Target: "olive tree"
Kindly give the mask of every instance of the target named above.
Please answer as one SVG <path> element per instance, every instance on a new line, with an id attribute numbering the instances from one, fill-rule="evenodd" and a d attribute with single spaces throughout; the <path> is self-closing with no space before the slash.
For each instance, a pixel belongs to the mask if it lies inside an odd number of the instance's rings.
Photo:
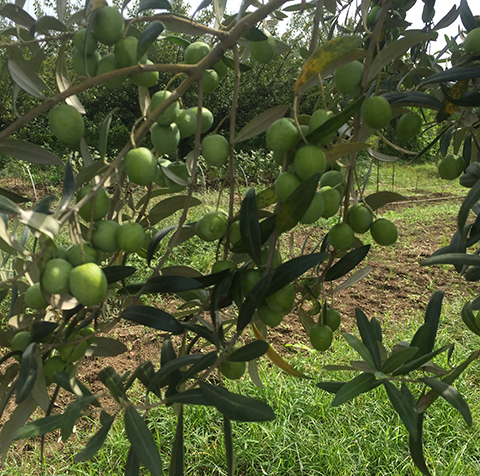
<path id="1" fill-rule="evenodd" d="M 0 14 L 16 24 L 2 33 L 11 39 L 3 48 L 12 86 L 12 109 L 27 98 L 34 104 L 0 132 L 0 152 L 17 160 L 55 165 L 64 169 L 62 197 L 48 197 L 30 208 L 27 198 L 0 188 L 2 270 L 1 297 L 8 316 L 8 329 L 0 333 L 1 344 L 10 350 L 0 359 L 5 371 L 0 384 L 1 413 L 12 401 L 14 408 L 0 433 L 2 459 L 14 440 L 43 435 L 58 429 L 66 441 L 77 419 L 86 414 L 98 416 L 100 428 L 74 460 L 91 459 L 104 443 L 115 419 L 123 419 L 131 447 L 126 459 L 126 474 L 137 474 L 140 463 L 153 474 L 162 474 L 163 461 L 147 424 L 151 408 L 170 405 L 177 430 L 169 462 L 169 474 L 184 474 L 184 414 L 192 404 L 215 407 L 223 418 L 227 474 L 235 474 L 231 421 L 260 422 L 276 418 L 268 403 L 227 390 L 223 378 L 239 379 L 247 368 L 252 381 L 259 384 L 256 359 L 265 354 L 295 377 L 307 377 L 289 366 L 268 344 L 269 332 L 289 311 L 296 314 L 309 334 L 312 346 L 322 352 L 329 347 L 340 317 L 330 305 L 332 293 L 354 285 L 371 271 L 363 263 L 371 247 L 362 243 L 362 235 L 369 231 L 379 246 L 390 246 L 398 239 L 395 225 L 381 216 L 382 206 L 404 197 L 385 191 L 364 195 L 356 171 L 357 154 L 363 150 L 381 160 L 386 158 L 367 143 L 371 136 L 387 141 L 381 130 L 391 123 L 400 139 L 412 137 L 429 127 L 438 132 L 426 150 L 439 143 L 441 176 L 471 188 L 459 212 L 459 228 L 450 245 L 422 264 L 451 263 L 470 280 L 479 280 L 477 254 L 466 254 L 467 248 L 479 242 L 478 220 L 468 221 L 480 198 L 477 128 L 479 29 L 465 0 L 435 25 L 432 21 L 435 1 L 424 2 L 423 31 L 411 30 L 404 16 L 416 1 L 322 1 L 285 6 L 287 0 L 278 0 L 225 15 L 225 2 L 213 1 L 215 26 L 208 26 L 174 12 L 167 0 L 144 0 L 127 12 L 95 1 L 66 17 L 66 1 L 58 0 L 55 15 L 35 19 L 17 5 L 5 4 Z M 430 299 L 424 321 L 410 343 L 401 342 L 390 351 L 383 346 L 381 324 L 358 308 L 355 313 L 360 338 L 345 332 L 344 339 L 361 357 L 344 370 L 359 372 L 350 382 L 319 382 L 317 387 L 334 394 L 333 407 L 382 386 L 409 434 L 412 460 L 424 475 L 430 474 L 423 456 L 422 430 L 425 413 L 440 395 L 471 424 L 470 408 L 452 384 L 480 354 L 477 349 L 458 367 L 440 367 L 433 359 L 444 352 L 451 358 L 453 345 L 435 346 L 443 296 L 439 290 Z M 271 35 L 266 19 L 284 19 L 286 10 L 311 16 L 310 41 L 290 53 L 298 69 L 291 103 L 267 108 L 240 129 L 235 116 L 245 98 L 239 95 L 247 56 L 263 66 L 286 47 Z M 124 320 L 163 332 L 160 364 L 146 360 L 123 375 L 107 365 L 97 375 L 114 404 L 107 409 L 76 373 L 84 355 L 101 358 L 126 352 L 126 346 L 114 338 L 114 328 Z M 138 91 L 136 119 L 126 144 L 117 144 L 114 159 L 107 150 L 111 120 L 124 111 L 106 108 L 96 148 L 85 139 L 83 94 L 96 88 L 125 88 L 124 82 L 134 83 Z M 274 186 L 249 189 L 236 206 L 235 162 L 241 142 L 259 135 L 271 151 L 280 171 Z M 224 174 L 228 211 L 214 210 L 192 223 L 188 211 L 202 202 L 194 194 L 199 156 Z M 172 250 L 195 235 L 217 245 L 217 260 L 209 275 L 187 266 L 167 266 Z M 283 260 L 278 250 L 281 237 L 295 232 L 298 223 L 322 225 L 325 232 L 315 251 Z M 71 157 L 59 157 L 36 143 L 15 137 L 34 120 L 43 117 L 56 139 L 71 145 L 82 162 L 73 170 Z M 231 90 L 228 117 L 215 117 L 204 104 L 224 76 L 230 76 Z M 428 43 L 460 17 L 466 39 L 454 38 L 437 57 L 428 55 Z M 41 79 L 42 66 L 52 44 L 60 45 L 56 59 L 56 92 Z M 464 306 L 462 318 L 471 330 L 480 335 L 478 299 Z M 154 305 L 156 296 L 174 295 L 179 311 L 170 313 Z M 51 414 L 61 388 L 72 394 L 73 401 L 58 414 Z M 162 48 L 170 48 L 177 62 L 158 62 Z M 240 347 L 237 342 L 247 329 L 252 329 L 256 339 Z M 137 380 L 144 387 L 144 399 L 132 398 L 132 386 Z M 131 265 L 133 252 L 146 259 L 142 271 Z M 164 220 L 178 211 L 181 215 L 175 226 L 164 226 Z M 312 92 L 320 98 L 315 105 L 305 106 L 305 95 Z M 210 352 L 193 351 L 195 343 L 210 343 Z M 227 137 L 217 133 L 224 119 L 230 124 Z M 60 247 L 57 237 L 70 236 L 70 248 Z M 439 61 L 447 55 L 453 66 L 442 68 Z M 167 243 L 162 257 L 155 256 L 159 244 Z M 324 222 L 334 216 L 337 222 L 329 229 Z M 39 407 L 44 416 L 28 421 Z M 348 22 L 342 26 L 339 21 L 348 10 Z M 183 35 L 201 39 L 190 43 Z M 393 149 L 405 150 L 388 140 Z"/>

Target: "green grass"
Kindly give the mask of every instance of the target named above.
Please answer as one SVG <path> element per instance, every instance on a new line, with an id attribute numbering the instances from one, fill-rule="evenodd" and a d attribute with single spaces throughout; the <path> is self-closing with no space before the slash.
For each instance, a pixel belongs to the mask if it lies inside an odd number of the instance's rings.
<path id="1" fill-rule="evenodd" d="M 377 169 L 377 162 L 375 162 L 368 177 L 366 190 L 367 194 L 377 191 L 377 183 L 380 191 L 388 190 L 407 195 L 426 195 L 432 193 L 448 193 L 456 195 L 464 195 L 466 189 L 460 185 L 458 180 L 449 181 L 441 179 L 438 174 L 438 170 L 434 162 L 414 163 L 410 165 L 406 165 L 399 163 L 381 163 Z M 367 173 L 370 162 L 363 160 L 358 171 L 360 185 L 363 186 Z"/>

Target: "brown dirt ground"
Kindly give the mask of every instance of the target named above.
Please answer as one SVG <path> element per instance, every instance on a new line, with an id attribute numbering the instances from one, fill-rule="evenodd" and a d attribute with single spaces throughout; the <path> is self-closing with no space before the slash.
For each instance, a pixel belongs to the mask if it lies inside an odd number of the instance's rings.
<path id="1" fill-rule="evenodd" d="M 446 298 L 464 292 L 469 288 L 477 292 L 480 290 L 479 286 L 466 285 L 465 281 L 454 270 L 443 267 L 423 267 L 418 264 L 437 249 L 446 244 L 442 242 L 443 236 L 452 236 L 456 228 L 455 216 L 439 217 L 435 225 L 424 226 L 421 222 L 414 225 L 400 221 L 396 222 L 400 238 L 394 246 L 386 248 L 373 246 L 368 257 L 368 264 L 374 267 L 367 277 L 349 289 L 334 294 L 334 305 L 342 314 L 341 331 L 351 330 L 354 324 L 354 311 L 356 307 L 361 307 L 370 319 L 374 315 L 382 324 L 385 320 L 406 321 L 416 317 L 420 323 L 431 294 L 437 289 L 446 290 Z M 77 373 L 81 381 L 87 384 L 93 393 L 102 393 L 106 390 L 97 378 L 98 372 L 107 365 L 111 366 L 121 375 L 146 360 L 151 360 L 157 368 L 160 359 L 161 333 L 145 329 L 142 325 L 122 325 L 114 329 L 114 337 L 124 343 L 130 349 L 125 354 L 110 358 L 85 358 Z M 307 335 L 297 316 L 292 313 L 285 317 L 281 325 L 268 331 L 267 341 L 286 359 L 299 350 L 285 345 L 295 341 L 309 346 Z M 296 244 L 300 246 L 308 234 L 311 243 L 317 243 L 324 232 L 320 229 L 306 229 L 296 235 Z M 29 442 L 18 442 L 13 450 L 18 456 L 27 454 L 32 449 Z M 70 396 L 60 393 L 54 412 L 70 401 Z M 18 189 L 16 193 L 26 193 L 25 189 Z M 0 426 L 5 422 L 6 417 L 4 413 Z"/>

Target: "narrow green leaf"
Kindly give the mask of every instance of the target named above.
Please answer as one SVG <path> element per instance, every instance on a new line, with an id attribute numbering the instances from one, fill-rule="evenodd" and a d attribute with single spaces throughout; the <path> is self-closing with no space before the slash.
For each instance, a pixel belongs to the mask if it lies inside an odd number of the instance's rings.
<path id="1" fill-rule="evenodd" d="M 400 417 L 411 437 L 416 440 L 418 437 L 418 429 L 417 425 L 418 421 L 418 415 L 416 407 L 411 405 L 410 401 L 397 387 L 387 380 L 383 380 L 382 382 L 387 392 L 389 398 L 393 406 Z"/>
<path id="2" fill-rule="evenodd" d="M 351 142 L 353 143 L 349 143 L 337 144 L 329 149 L 324 150 L 325 155 L 328 162 L 332 162 L 338 159 L 348 156 L 353 153 L 363 150 L 368 149 L 369 145 L 365 143 Z"/>
<path id="3" fill-rule="evenodd" d="M 480 255 L 473 255 L 462 253 L 446 253 L 432 256 L 420 262 L 420 265 L 424 266 L 438 264 L 446 264 L 466 266 L 480 266 Z"/>
<path id="4" fill-rule="evenodd" d="M 468 405 L 458 390 L 443 381 L 432 378 L 426 377 L 421 379 L 424 383 L 433 389 L 456 409 L 458 410 L 466 422 L 469 427 L 472 423 L 472 416 Z"/>
<path id="5" fill-rule="evenodd" d="M 419 413 L 417 421 L 417 439 L 413 438 L 411 434 L 409 434 L 409 447 L 411 456 L 413 461 L 415 465 L 420 471 L 424 476 L 432 476 L 427 467 L 425 461 L 423 453 L 423 425 L 424 413 Z"/>
<path id="6" fill-rule="evenodd" d="M 276 230 L 280 234 L 292 229 L 302 218 L 309 207 L 315 195 L 320 177 L 320 173 L 317 173 L 304 181 L 294 190 L 283 204 L 277 216 L 275 223 Z"/>
<path id="7" fill-rule="evenodd" d="M 452 384 L 466 369 L 473 361 L 477 360 L 480 356 L 480 350 L 477 350 L 470 355 L 466 360 L 446 376 L 441 381 L 447 384 Z M 423 412 L 435 401 L 438 396 L 437 391 L 432 390 L 426 394 L 418 400 L 417 407 L 419 413 Z"/>
<path id="8" fill-rule="evenodd" d="M 115 400 L 115 401 L 119 402 L 121 397 L 125 397 L 124 389 L 119 374 L 115 371 L 113 367 L 107 366 L 98 373 L 98 377 L 101 381 L 108 389 L 111 395 Z"/>
<path id="9" fill-rule="evenodd" d="M 34 437 L 41 436 L 54 431 L 60 428 L 61 423 L 62 415 L 53 415 L 38 419 L 26 425 L 18 430 L 15 434 L 13 439 L 16 440 L 24 439 Z"/>
<path id="10" fill-rule="evenodd" d="M 227 476 L 235 476 L 236 472 L 235 456 L 234 452 L 232 427 L 230 419 L 224 416 L 224 441 L 226 457 L 227 467 Z"/>
<path id="11" fill-rule="evenodd" d="M 241 332 L 250 322 L 256 309 L 257 309 L 260 302 L 265 296 L 271 284 L 274 275 L 270 273 L 265 276 L 257 283 L 255 285 L 246 297 L 240 308 L 237 321 L 237 332 Z"/>
<path id="12" fill-rule="evenodd" d="M 32 342 L 24 351 L 21 358 L 19 374 L 16 383 L 16 396 L 15 401 L 17 405 L 21 403 L 30 395 L 35 383 L 37 375 L 37 359 L 35 354 L 39 351 L 38 346 L 35 342 Z"/>
<path id="13" fill-rule="evenodd" d="M 72 432 L 76 422 L 80 416 L 81 412 L 85 406 L 89 404 L 98 399 L 98 395 L 91 395 L 83 397 L 76 400 L 69 405 L 61 417 L 61 436 L 64 443 L 68 439 Z"/>
<path id="14" fill-rule="evenodd" d="M 11 3 L 7 3 L 2 5 L 0 9 L 0 15 L 10 19 L 17 24 L 25 27 L 29 30 L 34 24 L 35 20 L 29 13 L 24 10 L 18 5 Z"/>
<path id="15" fill-rule="evenodd" d="M 448 149 L 450 146 L 453 135 L 455 131 L 455 126 L 450 126 L 441 137 L 439 146 L 442 156 L 444 157 L 448 154 Z"/>
<path id="16" fill-rule="evenodd" d="M 381 192 L 374 193 L 364 198 L 365 203 L 374 211 L 390 203 L 396 202 L 403 201 L 407 200 L 407 197 L 394 192 L 383 191 Z"/>
<path id="17" fill-rule="evenodd" d="M 212 351 L 211 353 L 205 354 L 203 358 L 198 361 L 194 364 L 185 372 L 177 385 L 179 385 L 206 369 L 213 365 L 216 361 L 218 356 L 216 351 Z"/>
<path id="18" fill-rule="evenodd" d="M 37 403 L 30 393 L 24 401 L 16 406 L 12 413 L 10 414 L 8 419 L 5 423 L 0 431 L 0 461 L 4 462 L 8 451 L 13 440 L 15 434 L 24 426 L 26 422 L 37 407 Z"/>
<path id="19" fill-rule="evenodd" d="M 232 285 L 235 275 L 228 270 L 224 270 L 218 274 L 220 278 L 213 291 L 211 296 L 210 313 L 212 322 L 217 323 L 217 310 L 230 306 L 232 302 L 232 295 L 231 291 Z M 219 320 L 215 327 L 218 339 L 223 340 L 223 329 Z"/>
<path id="20" fill-rule="evenodd" d="M 86 356 L 101 357 L 113 357 L 125 353 L 128 349 L 125 344 L 115 339 L 107 337 L 96 336 L 94 342 L 90 346 L 86 352 Z"/>
<path id="21" fill-rule="evenodd" d="M 175 436 L 174 444 L 173 444 L 171 460 L 169 471 L 169 476 L 183 476 L 184 474 L 184 410 L 182 405 L 178 418 Z"/>
<path id="22" fill-rule="evenodd" d="M 459 8 L 460 16 L 465 29 L 469 32 L 474 29 L 478 27 L 477 23 L 469 6 L 466 0 L 461 0 Z"/>
<path id="23" fill-rule="evenodd" d="M 160 389 L 161 387 L 157 385 L 151 385 L 152 380 L 155 375 L 155 371 L 153 365 L 151 361 L 146 361 L 139 365 L 132 376 L 134 376 L 139 379 L 142 384 L 153 393 L 158 397 L 161 398 Z M 128 387 L 126 384 L 125 388 L 128 389 Z"/>
<path id="24" fill-rule="evenodd" d="M 255 189 L 251 188 L 245 196 L 242 202 L 240 212 L 240 229 L 242 239 L 245 249 L 259 267 L 261 263 L 261 237 L 257 206 L 255 194 Z"/>
<path id="25" fill-rule="evenodd" d="M 180 38 L 176 36 L 168 36 L 163 38 L 163 41 L 168 41 L 168 42 L 176 44 L 184 48 L 189 47 L 187 46 L 191 43 L 186 40 L 182 38 Z"/>
<path id="26" fill-rule="evenodd" d="M 62 31 L 67 31 L 67 27 L 60 21 L 56 18 L 51 16 L 42 16 L 35 22 L 30 31 L 30 35 L 34 36 L 36 32 L 46 31 L 50 30 L 59 31 L 64 32 Z"/>
<path id="27" fill-rule="evenodd" d="M 176 403 L 196 405 L 209 406 L 213 405 L 205 396 L 199 388 L 194 389 L 181 392 L 177 393 L 166 397 L 166 402 L 170 404 Z"/>
<path id="28" fill-rule="evenodd" d="M 89 395 L 94 395 L 85 386 L 74 377 L 72 377 L 65 371 L 56 371 L 53 375 L 54 380 L 58 385 L 79 398 Z M 93 405 L 100 408 L 101 404 L 97 401 L 93 401 L 92 404 Z"/>
<path id="29" fill-rule="evenodd" d="M 260 340 L 256 340 L 249 343 L 229 354 L 226 360 L 231 361 L 244 361 L 244 362 L 256 359 L 266 353 L 269 347 L 268 341 Z"/>
<path id="30" fill-rule="evenodd" d="M 125 476 L 140 476 L 140 461 L 137 456 L 134 450 L 132 445 L 131 445 L 128 452 L 127 459 L 125 467 Z"/>
<path id="31" fill-rule="evenodd" d="M 203 283 L 196 279 L 179 276 L 165 275 L 167 276 L 157 276 L 148 280 L 145 284 L 144 293 L 163 293 L 168 294 L 197 289 L 204 287 Z"/>
<path id="32" fill-rule="evenodd" d="M 123 281 L 126 278 L 132 275 L 136 272 L 136 268 L 132 266 L 114 265 L 115 266 L 110 266 L 102 269 L 107 279 L 108 284 L 112 284 L 119 281 Z"/>
<path id="33" fill-rule="evenodd" d="M 99 450 L 102 446 L 114 421 L 115 417 L 110 415 L 106 412 L 102 412 L 103 418 L 102 426 L 98 432 L 88 441 L 84 449 L 78 454 L 74 458 L 74 462 L 86 461 L 92 458 Z"/>
<path id="34" fill-rule="evenodd" d="M 334 393 L 335 394 L 339 392 L 342 387 L 347 383 L 345 382 L 319 382 L 315 385 L 319 388 L 330 393 Z"/>
<path id="35" fill-rule="evenodd" d="M 474 186 L 470 189 L 461 206 L 458 215 L 458 229 L 463 239 L 466 240 L 465 231 L 465 224 L 467 220 L 470 211 L 473 207 L 480 199 L 480 181 L 477 181 Z"/>
<path id="36" fill-rule="evenodd" d="M 105 172 L 107 164 L 102 161 L 96 161 L 92 163 L 92 164 L 81 169 L 75 177 L 75 188 L 78 189 L 91 180 L 92 178 Z"/>
<path id="37" fill-rule="evenodd" d="M 355 308 L 355 315 L 358 328 L 363 342 L 369 351 L 373 359 L 375 367 L 374 370 L 380 370 L 381 366 L 381 361 L 377 338 L 370 322 L 367 317 L 360 308 Z"/>
<path id="38" fill-rule="evenodd" d="M 396 41 L 391 43 L 382 49 L 381 55 L 377 55 L 370 67 L 368 79 L 368 83 L 374 80 L 377 76 L 382 68 L 397 58 L 402 56 L 412 47 L 420 43 L 431 39 L 430 33 L 414 33 L 399 39 Z"/>
<path id="39" fill-rule="evenodd" d="M 13 215 L 17 216 L 20 215 L 22 210 L 15 203 L 5 196 L 4 195 L 0 195 L 0 213 L 3 213 L 9 215 Z"/>
<path id="40" fill-rule="evenodd" d="M 186 195 L 177 195 L 165 199 L 156 204 L 148 213 L 148 219 L 146 218 L 141 222 L 142 226 L 152 226 L 164 219 L 170 216 L 179 210 L 183 210 L 184 207 L 188 198 Z M 202 202 L 198 199 L 192 196 L 189 201 L 189 206 L 190 208 L 201 204 Z"/>
<path id="41" fill-rule="evenodd" d="M 276 203 L 277 202 L 277 198 L 274 190 L 274 186 L 272 186 L 256 194 L 257 210 L 260 210 Z"/>
<path id="42" fill-rule="evenodd" d="M 276 107 L 269 109 L 253 119 L 243 127 L 241 131 L 235 136 L 235 143 L 243 141 L 256 136 L 266 131 L 272 123 L 281 118 L 285 115 L 289 107 L 290 106 L 276 106 Z"/>
<path id="43" fill-rule="evenodd" d="M 233 59 L 229 58 L 225 55 L 222 59 L 222 60 L 229 69 L 234 70 L 235 70 L 235 62 Z M 244 63 L 240 63 L 239 66 L 240 72 L 247 72 L 251 70 L 252 68 Z"/>
<path id="44" fill-rule="evenodd" d="M 10 200 L 15 203 L 22 203 L 31 202 L 30 198 L 26 197 L 23 196 L 11 191 L 0 187 L 0 196 L 4 197 Z"/>
<path id="45" fill-rule="evenodd" d="M 324 261 L 330 256 L 329 253 L 312 253 L 314 254 L 305 255 L 294 258 L 282 264 L 273 270 L 273 277 L 267 292 L 267 296 L 276 292 L 295 280 L 309 270 Z"/>
<path id="46" fill-rule="evenodd" d="M 102 123 L 99 139 L 99 147 L 100 161 L 104 161 L 107 150 L 108 135 L 111 123 L 113 116 L 120 108 L 116 107 L 110 111 L 106 116 Z"/>
<path id="47" fill-rule="evenodd" d="M 246 40 L 251 41 L 263 41 L 267 40 L 267 37 L 263 31 L 255 27 L 253 27 L 248 30 L 242 35 Z"/>
<path id="48" fill-rule="evenodd" d="M 221 23 L 224 17 L 226 5 L 227 0 L 214 0 L 213 5 L 214 3 L 214 9 L 216 21 L 215 28 L 217 28 Z"/>
<path id="49" fill-rule="evenodd" d="M 338 406 L 350 400 L 363 393 L 367 392 L 375 387 L 376 380 L 374 375 L 370 373 L 362 373 L 350 381 L 345 383 L 337 392 L 331 404 L 332 408 Z"/>
<path id="50" fill-rule="evenodd" d="M 365 98 L 362 96 L 341 112 L 325 122 L 322 125 L 315 129 L 306 136 L 307 142 L 315 142 L 323 137 L 335 132 L 354 116 L 360 108 Z"/>
<path id="51" fill-rule="evenodd" d="M 438 100 L 437 98 L 432 95 L 425 93 L 417 91 L 411 91 L 409 92 L 397 92 L 387 93 L 382 96 L 387 99 L 391 105 L 399 106 L 403 105 L 407 106 L 426 107 L 432 109 L 443 109 L 444 107 L 443 103 Z"/>
<path id="52" fill-rule="evenodd" d="M 433 350 L 435 342 L 441 312 L 442 304 L 443 299 L 445 295 L 445 291 L 437 290 L 432 296 L 429 301 L 425 315 L 425 323 L 430 325 L 430 329 L 431 329 L 428 341 L 424 352 L 430 352 Z"/>
<path id="53" fill-rule="evenodd" d="M 171 225 L 165 228 L 164 228 L 155 234 L 150 241 L 147 251 L 147 262 L 149 266 L 153 258 L 158 248 L 158 246 L 162 239 L 169 234 L 173 230 L 177 229 L 177 225 Z"/>
<path id="54" fill-rule="evenodd" d="M 128 405 L 125 410 L 125 429 L 129 440 L 137 456 L 146 468 L 155 476 L 162 476 L 162 461 L 156 445 L 152 437 L 152 434 L 144 420 L 138 413 L 133 405 Z"/>
<path id="55" fill-rule="evenodd" d="M 471 302 L 467 302 L 463 307 L 462 309 L 461 316 L 463 321 L 468 328 L 473 332 L 478 335 L 480 335 L 480 329 L 477 324 L 476 321 L 475 316 L 473 313 L 471 306 Z"/>
<path id="56" fill-rule="evenodd" d="M 347 288 L 351 287 L 363 279 L 374 269 L 370 266 L 361 269 L 355 272 L 344 281 L 338 286 L 334 288 L 332 292 L 338 292 Z"/>
<path id="57" fill-rule="evenodd" d="M 48 88 L 33 71 L 28 70 L 24 64 L 16 61 L 11 58 L 7 58 L 7 68 L 14 83 L 20 88 L 32 96 L 39 99 L 45 99 L 45 96 L 42 91 L 48 90 Z"/>
<path id="58" fill-rule="evenodd" d="M 184 330 L 181 324 L 170 314 L 156 307 L 143 305 L 138 305 L 134 306 L 130 306 L 121 313 L 119 317 L 136 322 L 144 326 L 148 327 L 173 333 L 175 335 L 182 334 Z"/>
<path id="59" fill-rule="evenodd" d="M 138 8 L 138 13 L 139 13 L 146 10 L 171 10 L 172 8 L 171 4 L 166 0 L 142 0 Z"/>
<path id="60" fill-rule="evenodd" d="M 214 1 L 212 0 L 202 0 L 202 1 L 198 6 L 192 15 L 192 19 L 195 17 L 196 13 L 208 7 Z"/>
<path id="61" fill-rule="evenodd" d="M 55 214 L 58 215 L 62 213 L 68 206 L 74 197 L 75 191 L 75 182 L 73 170 L 70 160 L 68 160 L 66 165 L 65 170 L 63 185 L 63 191 L 62 198 L 56 209 Z"/>
<path id="62" fill-rule="evenodd" d="M 306 9 L 312 9 L 316 7 L 318 3 L 314 2 L 307 2 L 305 3 L 300 3 L 283 8 L 282 11 L 286 12 L 303 11 Z"/>
<path id="63" fill-rule="evenodd" d="M 53 216 L 42 213 L 31 211 L 23 211 L 22 209 L 20 217 L 21 222 L 28 226 L 29 228 L 37 231 L 41 233 L 54 240 L 58 233 L 60 229 L 60 223 Z"/>
<path id="64" fill-rule="evenodd" d="M 147 52 L 150 47 L 157 39 L 159 35 L 163 32 L 165 28 L 163 24 L 158 21 L 154 21 L 149 24 L 146 29 L 142 32 L 141 36 L 138 41 L 137 48 L 137 59 L 140 60 Z"/>
<path id="65" fill-rule="evenodd" d="M 355 350 L 359 353 L 359 354 L 370 367 L 372 369 L 372 373 L 375 369 L 374 361 L 370 352 L 363 342 L 354 335 L 348 333 L 344 333 L 343 336 L 349 345 Z"/>
<path id="66" fill-rule="evenodd" d="M 200 389 L 212 406 L 214 406 L 227 418 L 237 421 L 270 421 L 275 419 L 275 415 L 272 409 L 262 401 L 230 392 L 225 388 L 216 386 L 201 382 Z"/>
<path id="67" fill-rule="evenodd" d="M 332 281 L 341 278 L 357 266 L 365 258 L 369 251 L 371 245 L 366 245 L 355 249 L 351 251 L 344 256 L 333 266 L 328 270 L 325 276 L 325 281 Z"/>
<path id="68" fill-rule="evenodd" d="M 392 354 L 383 364 L 381 371 L 386 374 L 388 374 L 394 371 L 400 367 L 413 357 L 418 351 L 418 347 L 408 347 Z"/>
<path id="69" fill-rule="evenodd" d="M 437 350 L 426 354 L 418 358 L 407 363 L 398 369 L 394 373 L 393 371 L 393 376 L 401 375 L 405 375 L 412 371 L 417 369 L 437 355 L 444 352 L 450 348 L 452 344 L 444 346 Z"/>
<path id="70" fill-rule="evenodd" d="M 189 355 L 186 355 L 176 358 L 173 354 L 172 359 L 162 363 L 160 370 L 156 372 L 155 376 L 153 377 L 147 390 L 149 391 L 160 381 L 166 376 L 171 374 L 181 368 L 193 364 L 195 364 L 205 358 L 205 355 L 201 354 L 193 354 Z M 163 351 L 162 356 L 163 358 Z"/>
<path id="71" fill-rule="evenodd" d="M 191 323 L 192 322 L 181 322 L 182 326 L 187 330 L 190 331 L 199 336 L 202 337 L 211 343 L 215 345 L 216 340 L 214 335 L 212 331 L 203 326 Z"/>

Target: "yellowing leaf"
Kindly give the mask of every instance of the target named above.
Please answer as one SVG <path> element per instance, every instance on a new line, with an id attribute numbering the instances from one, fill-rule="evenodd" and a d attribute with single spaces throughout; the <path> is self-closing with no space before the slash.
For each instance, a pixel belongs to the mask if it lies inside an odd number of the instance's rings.
<path id="1" fill-rule="evenodd" d="M 267 353 L 268 357 L 271 359 L 273 363 L 283 370 L 289 374 L 293 376 L 302 378 L 311 379 L 312 378 L 298 371 L 292 367 L 279 355 L 270 344 Z M 252 324 L 253 331 L 257 339 L 261 340 L 265 340 L 255 325 Z"/>
<path id="2" fill-rule="evenodd" d="M 296 80 L 295 89 L 296 90 L 306 82 L 311 77 L 319 73 L 328 66 L 339 60 L 348 53 L 361 46 L 362 39 L 356 36 L 344 36 L 333 39 L 321 46 L 308 58 Z"/>
<path id="3" fill-rule="evenodd" d="M 449 91 L 449 95 L 454 99 L 458 99 L 462 97 L 466 92 L 468 90 L 468 86 L 469 80 L 463 80 L 457 82 Z M 458 106 L 449 102 L 446 98 L 444 101 L 445 105 L 445 109 L 450 115 L 454 113 Z"/>

